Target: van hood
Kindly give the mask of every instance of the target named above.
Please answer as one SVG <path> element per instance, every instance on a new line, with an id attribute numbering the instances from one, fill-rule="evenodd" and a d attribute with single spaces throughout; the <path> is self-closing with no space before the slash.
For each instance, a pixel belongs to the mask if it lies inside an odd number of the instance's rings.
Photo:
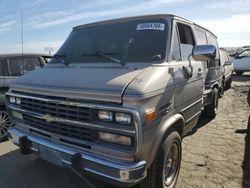
<path id="1" fill-rule="evenodd" d="M 33 71 L 15 80 L 10 86 L 11 89 L 23 92 L 44 94 L 48 95 L 69 97 L 103 101 L 117 102 L 122 103 L 122 95 L 127 86 L 136 78 L 136 76 L 142 72 L 142 70 L 136 70 L 123 66 L 118 65 L 112 66 L 100 66 L 73 65 L 64 66 L 60 65 L 48 65 L 43 68 Z"/>

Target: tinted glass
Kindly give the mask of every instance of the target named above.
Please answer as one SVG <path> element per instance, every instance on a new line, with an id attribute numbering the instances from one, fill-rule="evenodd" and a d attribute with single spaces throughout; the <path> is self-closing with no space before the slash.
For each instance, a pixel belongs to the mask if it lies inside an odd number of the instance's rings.
<path id="1" fill-rule="evenodd" d="M 19 57 L 21 58 L 8 58 L 6 62 L 5 62 L 3 67 L 4 69 L 4 75 L 7 76 L 20 76 L 28 72 L 36 69 L 41 67 L 40 63 L 38 58 L 23 58 Z"/>
<path id="2" fill-rule="evenodd" d="M 68 63 L 79 63 L 102 62 L 112 62 L 111 60 L 97 53 L 101 52 L 104 55 L 118 59 L 124 62 L 145 62 L 159 61 L 165 59 L 167 31 L 168 29 L 166 22 L 162 19 L 157 19 L 153 20 L 139 20 L 120 23 L 105 24 L 83 28 L 79 28 L 74 30 L 57 53 L 59 57 Z M 58 58 L 53 58 L 51 62 L 59 62 Z"/>

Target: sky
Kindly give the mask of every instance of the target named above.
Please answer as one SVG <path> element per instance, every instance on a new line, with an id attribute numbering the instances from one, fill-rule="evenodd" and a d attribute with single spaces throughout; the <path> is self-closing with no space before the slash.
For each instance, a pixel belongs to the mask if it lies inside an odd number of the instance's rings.
<path id="1" fill-rule="evenodd" d="M 21 16 L 23 13 L 23 30 L 24 52 L 45 52 L 45 47 L 49 47 L 53 48 L 55 53 L 67 37 L 74 26 L 108 19 L 151 14 L 166 13 L 178 15 L 194 22 L 210 30 L 217 36 L 220 47 L 237 47 L 246 45 L 250 45 L 250 0 L 211 0 L 207 1 L 195 0 L 97 0 L 93 1 L 89 0 L 0 0 L 0 53 L 19 53 L 22 51 L 21 44 Z"/>

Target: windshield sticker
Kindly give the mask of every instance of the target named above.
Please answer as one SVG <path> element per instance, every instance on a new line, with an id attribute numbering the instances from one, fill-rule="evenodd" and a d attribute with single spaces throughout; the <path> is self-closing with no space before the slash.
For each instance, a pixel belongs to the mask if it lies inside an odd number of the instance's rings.
<path id="1" fill-rule="evenodd" d="M 150 22 L 152 23 L 142 23 L 138 24 L 136 30 L 159 30 L 163 31 L 165 28 L 165 24 L 161 23 L 156 23 Z"/>

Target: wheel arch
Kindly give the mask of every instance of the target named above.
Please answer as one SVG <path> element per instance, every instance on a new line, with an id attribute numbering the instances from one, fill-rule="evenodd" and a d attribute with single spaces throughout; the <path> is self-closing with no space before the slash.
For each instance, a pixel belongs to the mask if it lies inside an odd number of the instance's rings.
<path id="1" fill-rule="evenodd" d="M 160 128 L 157 134 L 157 136 L 154 142 L 155 143 L 152 151 L 148 159 L 147 164 L 147 168 L 149 168 L 157 155 L 160 146 L 170 132 L 168 131 L 172 131 L 174 130 L 178 132 L 181 138 L 183 137 L 184 129 L 185 125 L 185 121 L 182 115 L 180 114 L 175 114 L 160 125 Z"/>

